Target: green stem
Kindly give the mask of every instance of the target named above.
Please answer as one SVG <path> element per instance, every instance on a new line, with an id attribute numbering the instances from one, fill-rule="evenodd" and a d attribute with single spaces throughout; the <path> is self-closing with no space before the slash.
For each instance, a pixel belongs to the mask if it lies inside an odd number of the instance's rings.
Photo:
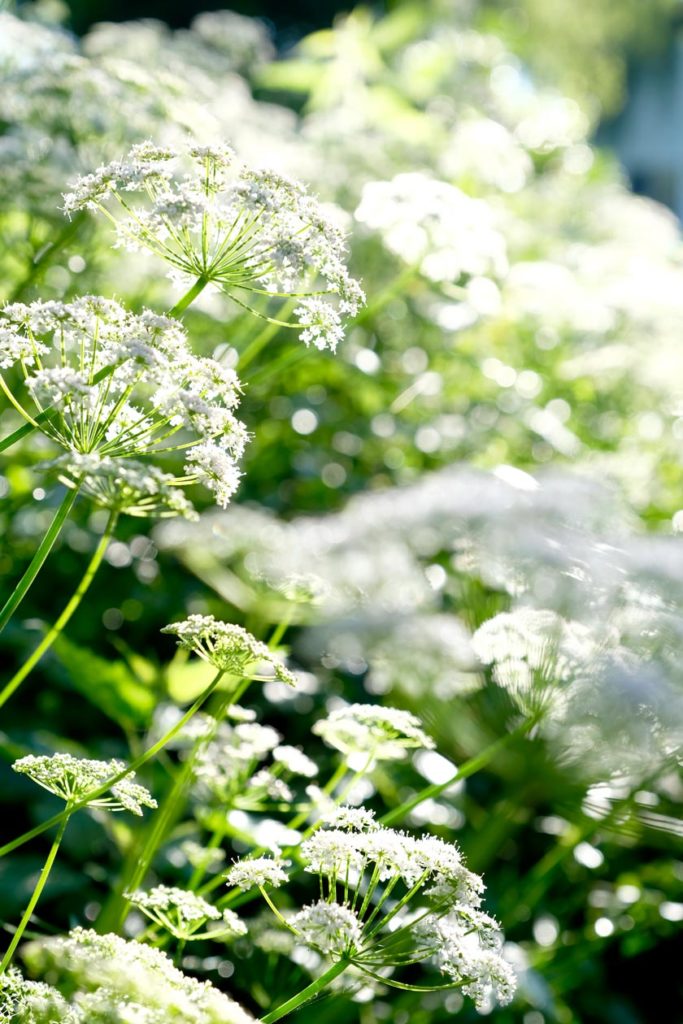
<path id="1" fill-rule="evenodd" d="M 261 1018 L 262 1024 L 272 1024 L 295 1010 L 318 995 L 330 982 L 344 971 L 349 966 L 350 961 L 342 959 L 333 965 L 317 979 L 293 997 L 266 1015 Z"/>
<path id="2" fill-rule="evenodd" d="M 103 795 L 113 786 L 144 765 L 165 747 L 184 727 L 201 708 L 218 684 L 224 673 L 220 670 L 209 685 L 173 727 L 159 740 L 135 759 L 127 766 L 100 786 L 72 804 L 70 810 L 59 813 L 13 840 L 0 847 L 0 858 L 36 837 L 55 825 L 60 823 L 70 814 L 86 806 L 92 801 Z"/>
<path id="3" fill-rule="evenodd" d="M 516 739 L 520 738 L 528 733 L 536 723 L 537 717 L 531 717 L 523 722 L 520 726 L 496 741 L 479 754 L 465 762 L 450 779 L 443 783 L 432 784 L 417 793 L 406 801 L 383 816 L 379 821 L 386 826 L 403 817 L 424 801 L 436 797 L 453 785 L 460 781 L 469 777 L 490 763 L 498 753 Z"/>
<path id="4" fill-rule="evenodd" d="M 73 489 L 68 489 L 62 502 L 55 516 L 25 573 L 6 602 L 0 613 L 0 632 L 4 628 L 30 587 L 41 568 L 55 542 L 70 511 L 78 492 L 78 486 Z"/>
<path id="5" fill-rule="evenodd" d="M 31 269 L 24 279 L 15 289 L 8 300 L 10 303 L 18 301 L 27 288 L 37 280 L 46 267 L 78 231 L 81 225 L 87 218 L 87 214 L 80 212 L 62 228 L 55 241 L 42 247 L 39 253 L 31 262 Z"/>
<path id="6" fill-rule="evenodd" d="M 276 322 L 268 322 L 258 334 L 245 349 L 239 358 L 238 365 L 238 370 L 241 374 L 245 367 L 249 365 L 265 346 L 277 333 L 280 328 L 281 324 Z M 296 304 L 296 300 L 291 300 L 283 304 L 277 315 L 278 320 L 285 319 L 293 309 Z"/>
<path id="7" fill-rule="evenodd" d="M 44 888 L 58 852 L 71 812 L 71 807 L 67 806 L 66 813 L 50 850 L 28 904 L 11 942 L 0 965 L 0 975 L 2 975 L 8 966 L 27 926 Z"/>
<path id="8" fill-rule="evenodd" d="M 177 317 L 183 313 L 200 293 L 201 293 L 209 282 L 208 278 L 200 276 L 190 288 L 166 314 L 170 317 Z"/>
<path id="9" fill-rule="evenodd" d="M 103 912 L 102 918 L 98 922 L 98 928 L 110 927 L 115 919 L 115 928 L 120 928 L 128 910 L 128 902 L 123 894 L 138 888 L 144 880 L 159 847 L 173 824 L 181 813 L 194 773 L 197 759 L 201 751 L 214 737 L 221 718 L 227 708 L 241 697 L 252 680 L 247 679 L 241 681 L 232 691 L 224 696 L 215 712 L 215 723 L 209 733 L 198 740 L 182 768 L 177 774 L 159 810 L 152 819 L 140 853 L 136 848 L 130 852 L 135 856 L 131 872 L 125 871 L 108 907 Z"/>
<path id="10" fill-rule="evenodd" d="M 108 522 L 95 551 L 76 590 L 58 618 L 38 646 L 0 692 L 0 707 L 2 707 L 19 686 L 58 637 L 76 610 L 89 587 L 100 565 L 115 529 L 118 517 L 118 512 L 114 510 L 110 514 Z"/>

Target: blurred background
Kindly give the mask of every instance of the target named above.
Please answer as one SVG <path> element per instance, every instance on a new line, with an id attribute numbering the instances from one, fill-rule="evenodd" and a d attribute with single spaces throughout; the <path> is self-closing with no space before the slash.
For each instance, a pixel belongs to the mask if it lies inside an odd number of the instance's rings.
<path id="1" fill-rule="evenodd" d="M 418 712 L 446 761 L 406 763 L 397 779 L 378 773 L 367 799 L 388 807 L 506 734 L 547 700 L 549 712 L 531 738 L 513 743 L 485 770 L 408 821 L 456 840 L 488 886 L 487 908 L 502 921 L 522 984 L 515 1004 L 490 1014 L 500 1024 L 681 1024 L 680 929 L 683 918 L 682 803 L 683 471 L 683 323 L 681 6 L 678 0 L 412 0 L 356 7 L 334 3 L 45 2 L 4 6 L 0 28 L 0 276 L 3 299 L 67 298 L 87 292 L 115 295 L 133 307 L 169 308 L 176 293 L 152 257 L 114 252 L 108 225 L 86 217 L 66 225 L 60 209 L 67 182 L 150 136 L 163 142 L 229 140 L 246 160 L 297 176 L 330 204 L 349 238 L 351 271 L 361 278 L 369 300 L 336 355 L 309 351 L 281 330 L 248 366 L 242 357 L 258 326 L 220 294 L 205 294 L 184 318 L 197 349 L 238 367 L 246 385 L 242 416 L 252 434 L 238 498 L 219 513 L 198 493 L 199 524 L 125 519 L 83 608 L 16 698 L 0 712 L 4 833 L 9 838 L 53 809 L 12 775 L 7 765 L 22 753 L 60 749 L 93 756 L 126 756 L 164 708 L 192 700 L 204 679 L 176 658 L 160 627 L 189 611 L 211 612 L 265 636 L 287 616 L 287 642 L 302 682 L 294 697 L 273 685 L 253 699 L 260 716 L 327 766 L 330 754 L 313 747 L 308 728 L 336 700 L 386 701 Z M 0 456 L 3 580 L 19 577 L 59 500 L 57 483 L 43 468 L 51 447 L 35 438 Z M 96 917 L 126 844 L 125 826 L 111 834 L 83 815 L 42 905 L 45 931 Z M 0 648 L 8 675 L 55 616 L 55 593 L 70 593 L 103 525 L 103 512 L 83 501 Z M 326 1021 L 406 1024 L 479 1019 L 456 995 L 386 993 L 325 1006 Z M 266 1002 L 262 979 L 296 990 L 306 970 L 255 945 L 226 950 L 220 977 L 208 953 L 192 969 L 231 990 L 255 1012 Z M 0 861 L 0 902 L 10 915 L 20 907 L 42 851 L 31 847 Z M 292 574 L 318 581 L 315 605 L 292 597 Z M 155 866 L 160 881 L 183 878 L 171 848 Z M 18 424 L 12 410 L 2 406 L 2 437 Z M 302 1024 L 320 1016 L 316 1007 L 301 1011 Z"/>

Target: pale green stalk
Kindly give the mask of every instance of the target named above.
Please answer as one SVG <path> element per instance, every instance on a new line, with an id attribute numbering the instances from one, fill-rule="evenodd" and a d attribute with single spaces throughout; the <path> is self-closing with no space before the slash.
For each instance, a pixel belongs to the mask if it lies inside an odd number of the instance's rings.
<path id="1" fill-rule="evenodd" d="M 54 544 L 74 503 L 79 489 L 78 485 L 73 489 L 68 489 L 29 566 L 0 611 L 0 631 L 2 631 L 28 591 Z"/>
<path id="2" fill-rule="evenodd" d="M 74 593 L 58 618 L 37 647 L 0 692 L 0 707 L 3 706 L 58 637 L 76 610 L 89 587 L 100 565 L 115 529 L 118 516 L 117 511 L 112 511 L 105 529 L 82 578 Z"/>
<path id="3" fill-rule="evenodd" d="M 290 1014 L 300 1007 L 314 998 L 321 992 L 350 965 L 350 961 L 343 958 L 334 964 L 317 979 L 293 997 L 272 1011 L 261 1018 L 262 1024 L 271 1024 Z"/>
<path id="4" fill-rule="evenodd" d="M 0 965 L 0 975 L 4 973 L 10 962 L 28 924 L 44 888 L 57 855 L 72 810 L 71 806 L 67 805 L 64 818 L 60 825 L 59 829 L 40 874 L 30 900 L 10 944 Z"/>

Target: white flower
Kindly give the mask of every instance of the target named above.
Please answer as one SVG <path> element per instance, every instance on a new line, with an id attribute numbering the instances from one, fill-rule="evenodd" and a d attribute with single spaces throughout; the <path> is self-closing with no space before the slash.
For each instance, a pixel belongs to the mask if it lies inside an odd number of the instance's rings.
<path id="1" fill-rule="evenodd" d="M 57 470 L 63 483 L 69 486 L 77 486 L 97 504 L 136 517 L 168 517 L 179 516 L 196 521 L 198 514 L 172 474 L 165 473 L 157 467 L 134 460 L 74 452 L 60 457 L 46 464 L 46 468 Z"/>
<path id="2" fill-rule="evenodd" d="M 126 899 L 152 920 L 167 930 L 177 938 L 185 940 L 224 937 L 228 935 L 245 935 L 247 930 L 245 924 L 230 910 L 222 912 L 194 892 L 164 885 L 159 885 L 148 891 L 140 891 L 125 894 Z M 206 930 L 200 931 L 206 921 L 213 922 Z"/>
<path id="3" fill-rule="evenodd" d="M 14 771 L 26 775 L 39 785 L 70 804 L 86 798 L 90 792 L 96 791 L 109 779 L 120 773 L 126 767 L 123 762 L 115 760 L 107 762 L 74 757 L 63 752 L 52 755 L 28 755 L 14 762 L 12 766 Z M 130 772 L 128 776 L 113 785 L 109 795 L 102 795 L 89 802 L 89 806 L 115 811 L 126 810 L 140 817 L 143 807 L 156 808 L 157 804 L 145 787 L 133 782 L 134 773 Z"/>
<path id="4" fill-rule="evenodd" d="M 334 807 L 323 814 L 323 823 L 333 829 L 338 829 L 362 832 L 378 827 L 375 818 L 375 813 L 371 809 L 351 807 L 342 805 Z"/>
<path id="5" fill-rule="evenodd" d="M 420 172 L 398 174 L 392 181 L 369 182 L 364 186 L 361 201 L 355 212 L 356 219 L 373 230 L 379 231 L 387 248 L 410 265 L 417 265 L 426 277 L 437 282 L 456 282 L 464 275 L 473 276 L 502 275 L 507 268 L 506 247 L 503 236 L 496 228 L 492 210 L 485 201 L 471 198 L 454 186 Z"/>
<path id="6" fill-rule="evenodd" d="M 185 975 L 173 965 L 169 957 L 159 950 L 139 942 L 129 942 L 113 934 L 99 935 L 93 931 L 76 928 L 67 935 L 38 940 L 25 946 L 25 958 L 33 974 L 44 974 L 73 994 L 75 1005 L 101 994 L 110 1014 L 116 1014 L 122 1006 L 130 1007 L 133 1020 L 161 1024 L 168 1021 L 181 1021 L 185 1024 L 251 1024 L 253 1018 L 238 1004 L 206 982 L 201 982 Z M 85 1013 L 82 1024 L 88 1024 L 93 1018 Z M 115 1015 L 104 1019 L 121 1019 Z"/>
<path id="7" fill-rule="evenodd" d="M 217 284 L 241 306 L 259 315 L 264 315 L 250 304 L 264 297 L 290 296 L 302 300 L 297 310 L 305 343 L 334 348 L 342 334 L 339 313 L 354 315 L 365 299 L 362 291 L 345 266 L 345 240 L 319 204 L 301 185 L 269 170 L 251 170 L 239 162 L 228 146 L 190 147 L 184 152 L 159 149 L 149 142 L 133 147 L 124 161 L 115 161 L 76 181 L 64 201 L 67 214 L 80 209 L 103 210 L 111 217 L 110 200 L 119 200 L 117 227 L 119 244 L 134 250 L 146 248 L 169 264 L 174 274 Z M 130 197 L 131 191 L 145 194 L 141 204 Z M 336 306 L 323 296 L 336 296 Z"/>
<path id="8" fill-rule="evenodd" d="M 87 295 L 67 303 L 43 302 L 7 304 L 0 314 L 0 366 L 17 364 L 29 402 L 17 388 L 16 404 L 26 418 L 66 452 L 62 465 L 74 484 L 79 484 L 78 470 L 83 470 L 85 489 L 104 504 L 142 514 L 191 514 L 191 507 L 181 494 L 173 495 L 171 489 L 202 481 L 214 492 L 219 503 L 225 507 L 240 480 L 237 466 L 247 439 L 245 428 L 234 416 L 241 389 L 236 375 L 212 359 L 195 357 L 179 322 L 147 310 L 135 315 L 113 300 Z M 155 466 L 154 460 L 181 450 L 185 456 L 184 476 L 172 476 Z M 150 459 L 148 476 L 139 462 L 127 472 L 120 459 Z M 121 495 L 117 494 L 116 477 L 121 477 Z"/>
<path id="9" fill-rule="evenodd" d="M 256 857 L 235 862 L 228 870 L 225 876 L 225 880 L 228 885 L 239 888 L 245 891 L 255 887 L 278 887 L 287 882 L 288 878 L 282 861 L 264 857 Z"/>
<path id="10" fill-rule="evenodd" d="M 411 748 L 434 749 L 434 742 L 422 730 L 419 720 L 408 711 L 377 705 L 354 704 L 335 710 L 326 718 L 314 723 L 313 732 L 321 736 L 327 744 L 347 754 L 364 753 L 376 760 L 390 760 L 403 759 Z"/>
<path id="11" fill-rule="evenodd" d="M 352 953 L 361 942 L 362 930 L 358 917 L 350 908 L 334 903 L 320 901 L 304 908 L 292 918 L 291 925 L 296 930 L 301 941 L 317 949 L 324 954 L 341 954 Z"/>
<path id="12" fill-rule="evenodd" d="M 312 759 L 311 759 L 298 748 L 287 745 L 279 745 L 273 751 L 273 760 L 278 763 L 282 764 L 288 771 L 295 775 L 300 775 L 306 778 L 314 778 L 318 773 L 318 767 Z"/>
<path id="13" fill-rule="evenodd" d="M 167 625 L 160 632 L 177 635 L 179 648 L 192 651 L 216 668 L 234 675 L 249 673 L 257 679 L 255 669 L 264 662 L 271 667 L 277 679 L 290 685 L 296 685 L 295 677 L 277 658 L 269 648 L 240 626 L 219 621 L 210 615 L 191 614 L 187 619 Z M 238 727 L 244 733 L 249 723 L 244 723 Z"/>

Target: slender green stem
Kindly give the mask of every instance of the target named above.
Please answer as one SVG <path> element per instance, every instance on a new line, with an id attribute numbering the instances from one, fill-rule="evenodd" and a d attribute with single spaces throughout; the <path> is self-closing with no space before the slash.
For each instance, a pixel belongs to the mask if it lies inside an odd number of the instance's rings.
<path id="1" fill-rule="evenodd" d="M 35 428 L 34 424 L 30 423 L 26 423 L 19 428 L 0 440 L 0 452 L 4 451 L 20 440 L 32 433 Z M 39 424 L 45 421 L 48 417 L 49 410 L 46 410 L 42 413 L 38 414 L 35 418 L 35 422 Z"/>
<path id="2" fill-rule="evenodd" d="M 29 272 L 13 291 L 8 301 L 15 302 L 19 300 L 26 289 L 37 280 L 47 266 L 78 231 L 87 216 L 84 212 L 79 212 L 64 226 L 53 242 L 46 244 L 32 260 Z"/>
<path id="3" fill-rule="evenodd" d="M 304 1004 L 314 998 L 329 985 L 332 980 L 342 973 L 350 964 L 350 960 L 342 959 L 333 965 L 317 979 L 293 997 L 272 1011 L 261 1018 L 262 1024 L 271 1024 L 290 1014 Z"/>
<path id="4" fill-rule="evenodd" d="M 241 373 L 253 360 L 276 334 L 280 328 L 281 324 L 276 322 L 268 322 L 250 343 L 239 357 L 238 370 Z M 296 304 L 296 300 L 291 300 L 283 304 L 277 315 L 278 321 L 287 317 Z"/>
<path id="5" fill-rule="evenodd" d="M 76 610 L 89 587 L 100 565 L 116 526 L 118 515 L 117 511 L 112 511 L 104 531 L 77 588 L 60 615 L 38 646 L 0 692 L 0 707 L 3 706 L 58 637 Z"/>
<path id="6" fill-rule="evenodd" d="M 10 944 L 0 965 L 0 975 L 2 975 L 8 966 L 27 926 L 44 888 L 58 852 L 72 809 L 67 805 L 66 813 L 50 850 L 28 904 Z"/>
<path id="7" fill-rule="evenodd" d="M 171 317 L 177 317 L 181 315 L 204 289 L 209 282 L 207 278 L 200 275 L 189 290 L 178 301 L 166 314 Z"/>
<path id="8" fill-rule="evenodd" d="M 78 492 L 78 487 L 71 489 L 67 489 L 65 496 L 56 514 L 27 569 L 0 612 L 0 632 L 4 628 L 14 612 L 20 604 L 41 568 L 56 540 L 72 507 Z"/>
<path id="9" fill-rule="evenodd" d="M 525 721 L 518 727 L 496 741 L 479 754 L 465 762 L 450 779 L 443 783 L 432 784 L 417 793 L 402 804 L 385 814 L 380 820 L 382 824 L 388 825 L 402 818 L 426 800 L 434 798 L 458 782 L 469 777 L 490 763 L 498 753 L 512 742 L 530 732 L 537 720 L 534 716 Z"/>
<path id="10" fill-rule="evenodd" d="M 229 706 L 240 699 L 252 680 L 244 679 L 222 698 L 216 711 L 215 723 L 207 736 L 203 736 L 197 741 L 182 768 L 176 776 L 159 810 L 152 818 L 149 829 L 143 837 L 142 849 L 136 848 L 131 851 L 132 870 L 124 872 L 110 903 L 103 912 L 102 918 L 98 922 L 98 927 L 111 926 L 116 918 L 115 927 L 120 927 L 127 913 L 128 903 L 123 893 L 137 889 L 144 879 L 161 844 L 181 812 L 195 771 L 197 759 L 201 751 L 214 737 L 222 716 Z"/>
<path id="11" fill-rule="evenodd" d="M 136 771 L 159 753 L 184 727 L 201 708 L 218 684 L 224 673 L 220 670 L 208 686 L 172 728 L 154 744 L 135 759 L 127 766 L 100 786 L 72 804 L 70 810 L 59 813 L 13 840 L 0 847 L 0 858 L 36 837 L 55 825 L 60 823 L 70 814 L 86 806 L 92 801 L 105 794 L 108 790 L 130 774 Z"/>

